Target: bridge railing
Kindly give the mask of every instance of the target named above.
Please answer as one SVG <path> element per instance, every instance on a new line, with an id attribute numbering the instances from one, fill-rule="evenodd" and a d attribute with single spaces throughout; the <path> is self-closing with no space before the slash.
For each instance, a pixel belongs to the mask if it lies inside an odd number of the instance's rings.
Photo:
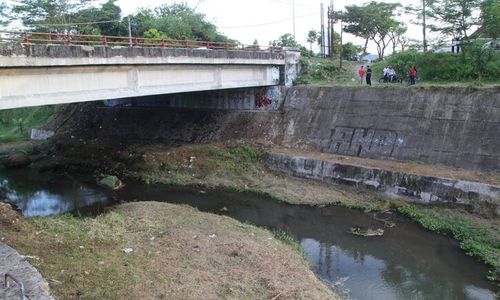
<path id="1" fill-rule="evenodd" d="M 56 44 L 79 45 L 93 45 L 116 46 L 145 47 L 178 48 L 196 48 L 220 50 L 262 51 L 277 52 L 281 52 L 284 50 L 281 47 L 246 45 L 238 43 L 232 43 L 208 41 L 186 40 L 167 39 L 157 38 L 146 38 L 119 36 L 105 36 L 97 35 L 75 34 L 51 33 L 36 32 L 4 31 L 0 30 L 0 41 L 5 42 L 16 42 L 32 44 Z"/>

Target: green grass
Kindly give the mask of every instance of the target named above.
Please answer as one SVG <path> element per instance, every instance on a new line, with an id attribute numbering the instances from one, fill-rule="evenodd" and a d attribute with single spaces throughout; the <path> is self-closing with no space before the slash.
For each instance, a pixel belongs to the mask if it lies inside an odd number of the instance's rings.
<path id="1" fill-rule="evenodd" d="M 43 106 L 39 107 L 22 108 L 0 111 L 0 143 L 5 143 L 26 140 L 29 138 L 29 129 L 40 127 L 46 124 L 49 119 L 53 114 L 55 110 L 55 106 Z"/>
<path id="2" fill-rule="evenodd" d="M 500 280 L 500 240 L 494 235 L 493 230 L 488 229 L 484 224 L 479 224 L 457 214 L 452 213 L 448 214 L 438 209 L 418 207 L 414 205 L 402 205 L 396 211 L 416 221 L 428 230 L 443 234 L 451 235 L 460 242 L 461 247 L 468 255 L 476 257 L 494 268 L 488 274 L 488 279 L 496 281 Z"/>
<path id="3" fill-rule="evenodd" d="M 348 61 L 344 61 L 342 70 L 339 67 L 339 61 L 335 60 L 319 58 L 301 58 L 302 70 L 301 74 L 295 82 L 295 85 L 352 85 L 357 84 L 356 80 L 352 81 L 355 75 L 352 71 L 353 63 Z"/>

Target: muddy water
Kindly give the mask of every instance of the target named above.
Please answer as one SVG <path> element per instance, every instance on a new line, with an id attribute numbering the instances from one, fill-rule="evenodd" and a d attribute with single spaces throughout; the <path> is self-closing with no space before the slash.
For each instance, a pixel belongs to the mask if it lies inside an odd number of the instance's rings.
<path id="1" fill-rule="evenodd" d="M 0 171 L 0 198 L 15 204 L 28 216 L 44 216 L 78 210 L 94 211 L 118 201 L 163 201 L 194 206 L 203 211 L 227 215 L 241 221 L 287 232 L 300 241 L 313 270 L 325 283 L 346 298 L 358 299 L 494 299 L 498 288 L 484 279 L 488 268 L 464 255 L 452 239 L 425 231 L 406 219 L 393 215 L 376 216 L 390 219 L 397 225 L 389 229 L 369 214 L 337 207 L 317 208 L 287 205 L 259 195 L 234 192 L 152 186 L 130 183 L 121 191 L 111 194 L 78 178 L 66 175 L 43 175 L 27 171 L 5 172 Z M 354 226 L 384 228 L 385 236 L 368 238 L 355 236 L 349 233 L 349 229 Z"/>

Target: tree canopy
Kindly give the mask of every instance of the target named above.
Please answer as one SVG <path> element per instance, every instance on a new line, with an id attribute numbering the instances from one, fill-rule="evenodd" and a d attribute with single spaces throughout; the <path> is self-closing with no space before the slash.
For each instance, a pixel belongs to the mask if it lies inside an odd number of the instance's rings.
<path id="1" fill-rule="evenodd" d="M 493 0 L 485 0 L 482 5 L 481 24 L 485 33 L 490 37 L 495 39 L 499 37 L 500 31 L 500 2 Z"/>
<path id="2" fill-rule="evenodd" d="M 132 21 L 132 28 L 134 36 L 145 36 L 145 32 L 151 29 L 155 29 L 166 34 L 169 38 L 176 39 L 188 39 L 208 41 L 213 41 L 226 42 L 230 39 L 218 33 L 216 26 L 207 20 L 205 15 L 197 12 L 184 3 L 166 4 L 152 9 L 148 8 L 140 9 L 137 13 L 130 16 Z"/>
<path id="3" fill-rule="evenodd" d="M 436 21 L 436 24 L 430 24 L 429 27 L 432 31 L 439 32 L 447 36 L 452 36 L 452 38 L 469 40 L 469 30 L 474 26 L 480 24 L 480 18 L 479 11 L 483 0 L 433 0 L 428 2 L 428 16 Z"/>
<path id="4" fill-rule="evenodd" d="M 360 6 L 354 5 L 346 6 L 346 10 L 339 15 L 342 20 L 346 25 L 344 31 L 365 39 L 365 44 L 363 52 L 366 52 L 367 45 L 370 40 L 376 44 L 378 53 L 380 59 L 384 59 L 384 54 L 387 47 L 391 41 L 394 43 L 398 41 L 397 37 L 402 35 L 407 30 L 402 24 L 395 19 L 398 13 L 399 4 L 395 3 L 375 2 L 373 1 Z"/>
<path id="5" fill-rule="evenodd" d="M 94 4 L 95 0 L 20 0 L 15 2 L 11 9 L 12 17 L 21 20 L 24 26 L 33 31 L 48 31 L 62 33 L 70 32 L 72 28 L 66 24 L 74 23 L 75 21 L 74 17 L 77 12 Z"/>

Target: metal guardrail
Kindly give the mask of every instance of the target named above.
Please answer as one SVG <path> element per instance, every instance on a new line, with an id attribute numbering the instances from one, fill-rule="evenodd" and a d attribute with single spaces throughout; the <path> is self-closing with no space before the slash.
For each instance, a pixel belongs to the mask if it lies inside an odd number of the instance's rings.
<path id="1" fill-rule="evenodd" d="M 18 285 L 19 285 L 20 289 L 21 296 L 20 299 L 23 300 L 25 299 L 25 288 L 23 283 L 12 274 L 10 273 L 6 273 L 4 276 L 4 285 L 5 289 L 9 288 L 9 278 L 13 281 Z"/>
<path id="2" fill-rule="evenodd" d="M 144 38 L 120 36 L 107 36 L 79 34 L 69 34 L 55 33 L 8 31 L 0 30 L 0 41 L 9 42 L 16 42 L 36 44 L 38 43 L 47 44 L 87 45 L 121 46 L 140 47 L 182 48 L 200 48 L 218 50 L 262 51 L 273 52 L 282 52 L 284 48 L 268 46 L 264 47 L 253 45 L 246 45 L 238 43 L 231 43 L 208 41 L 184 40 L 153 38 Z"/>

